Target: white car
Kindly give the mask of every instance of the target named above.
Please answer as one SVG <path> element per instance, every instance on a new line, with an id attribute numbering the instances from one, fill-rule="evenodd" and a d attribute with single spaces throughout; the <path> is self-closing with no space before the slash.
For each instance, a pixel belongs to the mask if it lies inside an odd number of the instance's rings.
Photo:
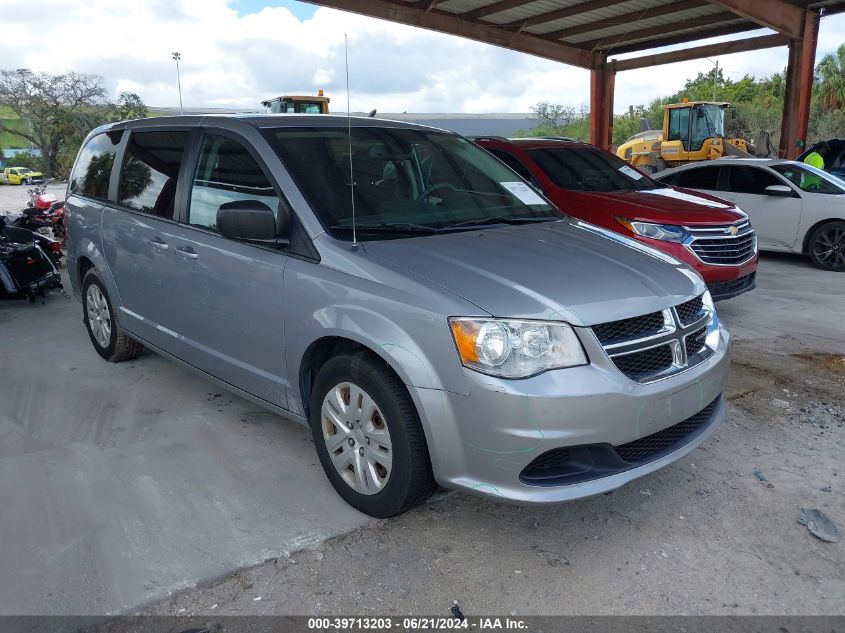
<path id="1" fill-rule="evenodd" d="M 803 163 L 778 159 L 753 159 L 723 158 L 713 161 L 689 164 L 657 173 L 652 177 L 672 186 L 704 192 L 733 202 L 747 213 L 757 233 L 760 250 L 802 253 L 808 255 L 817 267 L 828 270 L 845 271 L 845 181 Z"/>

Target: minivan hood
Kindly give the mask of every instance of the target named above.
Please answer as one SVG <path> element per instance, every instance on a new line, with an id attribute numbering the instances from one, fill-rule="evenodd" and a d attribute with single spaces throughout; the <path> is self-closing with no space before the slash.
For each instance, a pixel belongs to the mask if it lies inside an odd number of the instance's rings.
<path id="1" fill-rule="evenodd" d="M 494 316 L 561 320 L 577 325 L 591 325 L 647 313 L 675 305 L 703 292 L 705 288 L 701 279 L 692 269 L 668 256 L 615 233 L 580 221 L 568 219 L 538 224 L 501 227 L 414 238 L 364 242 L 363 248 L 369 254 L 425 278 L 453 292 Z"/>
<path id="2" fill-rule="evenodd" d="M 634 220 L 687 225 L 720 224 L 727 224 L 746 219 L 747 216 L 732 203 L 710 195 L 690 190 L 668 187 L 641 191 L 597 192 L 578 192 L 584 195 L 588 195 L 597 207 L 603 206 L 614 211 L 614 215 Z"/>

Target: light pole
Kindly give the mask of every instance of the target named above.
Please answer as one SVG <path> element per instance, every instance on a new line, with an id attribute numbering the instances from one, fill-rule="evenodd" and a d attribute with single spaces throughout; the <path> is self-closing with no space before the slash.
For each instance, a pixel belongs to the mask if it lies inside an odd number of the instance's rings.
<path id="1" fill-rule="evenodd" d="M 182 55 L 178 52 L 173 52 L 171 57 L 175 60 L 177 69 L 177 82 L 179 95 L 180 109 L 180 115 L 183 114 L 183 109 L 181 89 L 181 83 L 179 63 Z"/>

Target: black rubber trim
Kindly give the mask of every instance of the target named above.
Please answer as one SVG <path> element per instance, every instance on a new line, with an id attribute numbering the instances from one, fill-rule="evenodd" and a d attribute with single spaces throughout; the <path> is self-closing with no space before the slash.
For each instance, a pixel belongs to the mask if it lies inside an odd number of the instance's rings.
<path id="1" fill-rule="evenodd" d="M 518 475 L 521 482 L 528 485 L 549 487 L 575 484 L 610 476 L 648 464 L 685 446 L 704 433 L 714 422 L 722 406 L 721 394 L 698 413 L 668 428 L 617 447 L 607 443 L 561 447 L 547 451 L 536 458 Z"/>

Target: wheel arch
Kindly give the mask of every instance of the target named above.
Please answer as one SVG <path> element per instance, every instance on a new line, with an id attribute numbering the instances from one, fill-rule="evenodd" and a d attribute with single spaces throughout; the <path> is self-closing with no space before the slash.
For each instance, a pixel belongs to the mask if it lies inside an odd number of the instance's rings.
<path id="1" fill-rule="evenodd" d="M 407 379 L 394 365 L 389 357 L 383 350 L 377 351 L 370 346 L 358 340 L 338 335 L 326 335 L 312 342 L 306 349 L 302 356 L 299 366 L 298 385 L 303 410 L 306 418 L 310 415 L 310 399 L 315 377 L 326 362 L 337 355 L 364 352 L 384 364 L 396 377 L 402 384 L 407 386 Z"/>
<path id="2" fill-rule="evenodd" d="M 801 254 L 809 254 L 809 243 L 812 236 L 818 228 L 826 224 L 836 222 L 845 222 L 845 218 L 832 217 L 817 222 L 808 228 L 804 235 L 802 245 Z"/>

